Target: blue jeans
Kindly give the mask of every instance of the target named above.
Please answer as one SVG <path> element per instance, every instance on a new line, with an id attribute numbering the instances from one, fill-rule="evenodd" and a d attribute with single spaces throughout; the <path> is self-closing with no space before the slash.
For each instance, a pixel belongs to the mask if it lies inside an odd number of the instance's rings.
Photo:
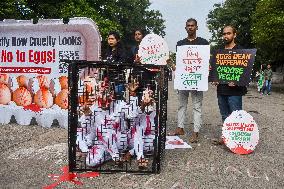
<path id="1" fill-rule="evenodd" d="M 269 94 L 271 90 L 271 80 L 265 80 L 265 83 L 263 87 L 262 93 L 266 92 L 265 91 L 266 89 L 267 93 L 268 94 Z"/>
<path id="2" fill-rule="evenodd" d="M 126 89 L 125 88 L 124 84 L 116 84 L 115 87 L 115 92 L 116 98 L 120 99 L 121 98 L 122 98 L 124 94 Z"/>
<path id="3" fill-rule="evenodd" d="M 222 121 L 224 122 L 225 120 L 233 111 L 238 110 L 242 110 L 242 96 L 233 96 L 221 95 L 217 95 L 219 108 L 221 116 L 222 116 Z"/>

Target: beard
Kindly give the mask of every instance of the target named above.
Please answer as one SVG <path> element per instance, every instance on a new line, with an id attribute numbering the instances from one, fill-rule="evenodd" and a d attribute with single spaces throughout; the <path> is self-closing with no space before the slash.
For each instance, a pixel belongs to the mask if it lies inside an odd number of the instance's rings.
<path id="1" fill-rule="evenodd" d="M 234 40 L 232 39 L 225 39 L 223 40 L 225 44 L 229 44 Z"/>

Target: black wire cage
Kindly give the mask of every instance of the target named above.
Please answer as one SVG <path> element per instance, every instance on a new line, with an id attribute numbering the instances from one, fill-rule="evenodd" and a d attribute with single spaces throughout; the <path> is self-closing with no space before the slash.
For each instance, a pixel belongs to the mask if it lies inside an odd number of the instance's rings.
<path id="1" fill-rule="evenodd" d="M 161 169 L 161 163 L 165 147 L 166 133 L 167 108 L 169 71 L 167 66 L 128 64 L 123 63 L 93 62 L 87 61 L 65 60 L 64 62 L 68 64 L 69 90 L 68 139 L 69 157 L 69 169 L 71 172 L 92 171 L 104 172 L 108 173 L 115 172 L 125 172 L 142 174 L 153 173 L 159 173 Z"/>

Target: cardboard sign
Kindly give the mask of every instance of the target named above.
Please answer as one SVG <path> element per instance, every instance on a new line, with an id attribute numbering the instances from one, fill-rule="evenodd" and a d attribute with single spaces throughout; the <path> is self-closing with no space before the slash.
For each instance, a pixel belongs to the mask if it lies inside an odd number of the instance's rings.
<path id="1" fill-rule="evenodd" d="M 222 135 L 225 145 L 233 152 L 237 154 L 248 154 L 252 152 L 253 152 L 259 141 L 259 131 L 257 125 L 252 116 L 245 111 L 243 110 L 239 110 L 241 111 L 234 111 L 224 122 L 222 130 Z"/>
<path id="2" fill-rule="evenodd" d="M 256 53 L 256 49 L 225 49 L 223 50 L 217 50 L 213 55 L 211 63 L 212 69 L 211 73 L 210 74 L 210 81 L 217 81 L 222 84 L 225 84 L 229 82 L 233 82 L 235 84 L 239 86 L 247 86 L 251 80 L 251 73 L 252 71 Z"/>
<path id="3" fill-rule="evenodd" d="M 166 149 L 178 149 L 193 148 L 190 145 L 183 141 L 180 137 L 176 136 L 166 136 L 165 150 Z"/>
<path id="4" fill-rule="evenodd" d="M 34 116 L 38 123 L 45 127 L 50 127 L 54 119 L 57 119 L 62 127 L 67 127 L 68 89 L 68 65 L 60 61 L 61 59 L 78 60 L 87 60 L 94 61 L 99 60 L 100 53 L 101 39 L 97 26 L 92 20 L 85 18 L 72 18 L 68 24 L 64 24 L 62 20 L 40 20 L 37 24 L 33 24 L 32 21 L 10 20 L 5 20 L 0 23 L 0 95 L 0 113 L 1 115 L 0 124 L 8 124 L 13 114 L 20 125 L 28 125 Z"/>
<path id="5" fill-rule="evenodd" d="M 142 65 L 143 64 L 147 64 L 162 65 L 166 65 L 167 62 L 166 62 L 169 58 L 169 49 L 167 44 L 163 38 L 155 34 L 149 34 L 144 37 L 139 46 L 138 55 L 140 57 Z"/>
<path id="6" fill-rule="evenodd" d="M 209 62 L 210 56 L 210 49 L 209 45 L 186 45 L 177 47 L 176 62 L 176 67 L 174 83 L 174 88 L 180 90 L 188 90 L 207 91 L 208 89 Z"/>

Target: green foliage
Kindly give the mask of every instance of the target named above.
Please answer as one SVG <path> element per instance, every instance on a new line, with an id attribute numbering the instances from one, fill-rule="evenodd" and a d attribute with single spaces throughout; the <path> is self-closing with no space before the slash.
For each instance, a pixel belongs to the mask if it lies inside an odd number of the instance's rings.
<path id="1" fill-rule="evenodd" d="M 159 35 L 163 36 L 165 35 L 164 31 L 165 28 L 161 13 L 159 11 L 149 10 L 150 3 L 149 0 L 60 0 L 62 1 L 54 0 L 6 0 L 0 2 L 0 19 L 27 19 L 56 18 L 87 17 L 93 19 L 98 26 L 103 39 L 106 39 L 108 32 L 114 30 L 118 31 L 122 34 L 125 41 L 129 42 L 132 37 L 132 31 L 136 28 L 140 28 L 145 29 L 149 32 L 153 32 Z"/>
<path id="2" fill-rule="evenodd" d="M 0 1 L 0 20 L 7 19 L 16 19 L 14 18 L 20 19 L 24 19 L 25 17 L 23 13 L 24 13 L 22 5 L 24 4 L 24 0 L 8 0 L 4 1 Z"/>
<path id="3" fill-rule="evenodd" d="M 262 59 L 266 62 L 263 63 L 282 63 L 283 65 L 284 55 L 284 31 L 283 33 L 284 27 L 284 2 L 280 0 L 260 0 L 257 4 L 255 13 L 253 14 L 252 19 L 253 20 L 252 27 L 253 41 L 261 52 Z"/>
<path id="4" fill-rule="evenodd" d="M 256 4 L 258 0 L 226 0 L 223 5 L 219 4 L 214 4 L 214 10 L 210 11 L 207 22 L 209 30 L 212 34 L 212 39 L 209 41 L 216 43 L 216 45 L 222 45 L 222 30 L 226 25 L 230 25 L 234 26 L 237 30 L 237 43 L 246 48 L 250 48 L 254 46 L 252 42 L 252 38 L 250 30 L 251 30 L 251 16 L 255 10 Z"/>

